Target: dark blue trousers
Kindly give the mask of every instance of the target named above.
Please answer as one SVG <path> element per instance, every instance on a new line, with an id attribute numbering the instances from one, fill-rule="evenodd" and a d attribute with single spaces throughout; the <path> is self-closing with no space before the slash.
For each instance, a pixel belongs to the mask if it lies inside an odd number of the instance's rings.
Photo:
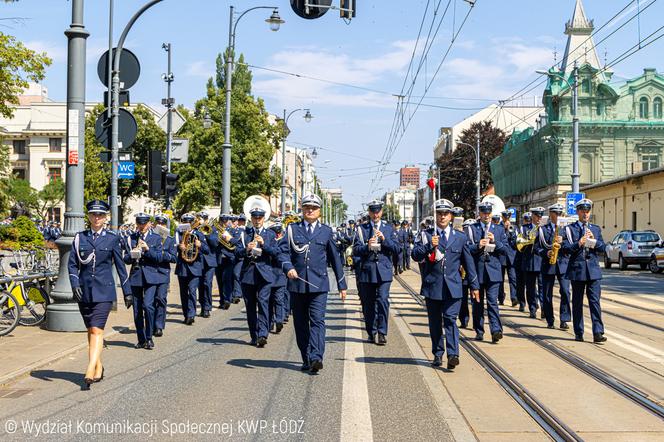
<path id="1" fill-rule="evenodd" d="M 320 292 L 318 293 L 292 293 L 293 307 L 293 318 L 297 344 L 301 353 L 302 359 L 305 363 L 316 360 L 322 361 L 324 356 L 325 348 L 325 315 L 328 292 Z"/>
<path id="2" fill-rule="evenodd" d="M 165 329 L 165 321 L 167 305 L 167 300 L 169 287 L 169 283 L 157 284 L 155 300 L 155 321 L 154 328 Z"/>
<path id="3" fill-rule="evenodd" d="M 604 333 L 604 328 L 601 316 L 601 308 L 600 304 L 601 290 L 600 280 L 593 280 L 589 281 L 572 281 L 572 305 L 573 327 L 576 335 L 582 336 L 584 331 L 583 304 L 584 292 L 588 299 L 593 333 Z"/>
<path id="4" fill-rule="evenodd" d="M 539 296 L 537 292 L 537 281 L 541 274 L 542 273 L 536 272 L 525 272 L 525 279 L 526 297 L 529 311 L 532 315 L 536 313 L 539 307 L 538 300 Z"/>
<path id="5" fill-rule="evenodd" d="M 469 310 L 469 287 L 467 284 L 463 284 L 462 289 L 462 296 L 458 316 L 461 326 L 465 328 L 469 322 L 470 315 Z"/>
<path id="6" fill-rule="evenodd" d="M 283 308 L 284 314 L 284 320 L 288 320 L 289 319 L 292 308 L 292 298 L 287 288 L 284 288 L 283 296 L 284 296 Z"/>
<path id="7" fill-rule="evenodd" d="M 185 319 L 192 318 L 196 316 L 196 295 L 199 284 L 200 277 L 196 276 L 178 276 L 178 280 L 179 284 L 181 305 Z"/>
<path id="8" fill-rule="evenodd" d="M 132 294 L 134 298 L 133 307 L 133 314 L 138 340 L 138 342 L 143 343 L 152 338 L 155 321 L 155 309 L 154 307 L 157 285 L 151 284 L 145 284 L 142 286 L 132 286 Z"/>
<path id="9" fill-rule="evenodd" d="M 271 284 L 263 281 L 255 284 L 248 284 L 242 283 L 242 291 L 246 309 L 248 327 L 250 332 L 251 340 L 254 341 L 261 337 L 267 338 L 269 333 L 269 305 L 271 290 Z"/>
<path id="10" fill-rule="evenodd" d="M 272 325 L 276 323 L 283 323 L 284 321 L 285 307 L 284 303 L 285 299 L 284 292 L 286 292 L 286 287 L 271 287 L 271 293 L 269 303 L 269 307 L 270 319 L 269 317 L 270 328 L 272 328 Z"/>
<path id="11" fill-rule="evenodd" d="M 510 301 L 518 301 L 517 290 L 517 282 L 516 271 L 513 266 L 508 264 L 507 266 L 502 266 L 503 280 L 507 274 L 507 279 L 510 291 Z M 506 298 L 506 294 L 504 284 L 501 284 L 499 288 L 499 296 L 498 298 L 499 302 L 503 302 Z"/>
<path id="12" fill-rule="evenodd" d="M 560 322 L 568 322 L 571 320 L 570 301 L 570 281 L 565 278 L 565 275 L 546 275 L 542 275 L 543 283 L 543 299 L 542 308 L 548 325 L 554 325 L 555 321 L 553 303 L 553 293 L 556 277 L 559 283 L 561 300 L 560 305 Z"/>
<path id="13" fill-rule="evenodd" d="M 364 297 L 364 316 L 366 329 L 369 336 L 373 336 L 377 333 L 387 335 L 388 330 L 389 308 L 389 293 L 391 281 L 376 283 L 359 283 Z"/>
<path id="14" fill-rule="evenodd" d="M 543 288 L 543 276 L 541 272 L 538 274 L 537 281 L 537 291 L 538 299 L 541 306 L 543 302 L 544 291 Z"/>
<path id="15" fill-rule="evenodd" d="M 217 266 L 215 271 L 220 297 L 220 307 L 226 302 L 231 302 L 233 297 L 234 285 L 234 267 L 233 263 L 224 259 L 221 264 Z"/>
<path id="16" fill-rule="evenodd" d="M 232 298 L 234 299 L 243 297 L 240 279 L 240 275 L 243 262 L 244 260 L 240 259 L 235 262 L 233 269 L 233 293 Z"/>
<path id="17" fill-rule="evenodd" d="M 212 308 L 212 286 L 213 280 L 215 273 L 216 267 L 208 267 L 206 264 L 204 267 L 204 273 L 199 282 L 198 298 L 199 302 L 202 312 L 210 312 Z"/>
<path id="18" fill-rule="evenodd" d="M 407 244 L 402 246 L 402 255 L 401 255 L 403 259 L 402 266 L 403 269 L 409 269 L 410 267 L 410 261 L 411 257 L 410 252 L 410 248 L 409 244 Z"/>
<path id="19" fill-rule="evenodd" d="M 459 337 L 459 333 L 456 322 L 462 302 L 461 298 L 454 298 L 447 296 L 442 300 L 436 300 L 425 298 L 428 318 L 429 330 L 432 343 L 432 352 L 434 356 L 442 356 L 447 348 L 448 357 L 459 355 L 458 345 Z M 445 331 L 443 338 L 443 326 Z"/>
<path id="20" fill-rule="evenodd" d="M 498 292 L 499 286 L 503 282 L 488 282 L 484 284 L 480 284 L 480 301 L 478 302 L 473 299 L 472 305 L 473 327 L 476 333 L 482 335 L 484 334 L 484 302 L 486 297 L 487 312 L 489 319 L 490 332 L 494 333 L 502 331 L 502 325 L 500 319 L 498 303 Z"/>
<path id="21" fill-rule="evenodd" d="M 526 288 L 525 277 L 525 272 L 520 269 L 515 268 L 516 276 L 516 294 L 518 302 L 520 307 L 524 307 L 525 309 L 526 303 L 526 297 L 525 293 L 526 291 L 525 286 Z"/>

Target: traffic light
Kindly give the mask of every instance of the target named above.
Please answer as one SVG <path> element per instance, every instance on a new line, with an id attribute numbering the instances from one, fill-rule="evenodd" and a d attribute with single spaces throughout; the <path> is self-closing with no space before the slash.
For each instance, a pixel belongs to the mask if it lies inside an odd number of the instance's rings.
<path id="1" fill-rule="evenodd" d="M 291 6 L 294 12 L 299 16 L 306 19 L 316 19 L 321 17 L 329 10 L 333 0 L 290 0 Z"/>
<path id="2" fill-rule="evenodd" d="M 163 179 L 164 187 L 164 195 L 169 199 L 173 199 L 178 192 L 177 184 L 179 177 L 177 174 L 172 173 L 164 171 Z"/>
<path id="3" fill-rule="evenodd" d="M 340 0 L 340 17 L 343 19 L 353 19 L 356 15 L 356 0 Z"/>
<path id="4" fill-rule="evenodd" d="M 148 198 L 157 199 L 162 195 L 162 152 L 158 150 L 151 150 L 148 154 Z"/>

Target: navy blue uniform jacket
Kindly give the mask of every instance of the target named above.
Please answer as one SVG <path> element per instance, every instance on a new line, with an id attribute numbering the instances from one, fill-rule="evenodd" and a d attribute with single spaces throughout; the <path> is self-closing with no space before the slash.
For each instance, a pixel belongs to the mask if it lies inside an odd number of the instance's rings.
<path id="1" fill-rule="evenodd" d="M 489 223 L 488 227 L 488 231 L 493 233 L 495 248 L 493 252 L 485 254 L 484 249 L 479 246 L 479 241 L 485 237 L 485 231 L 482 223 L 479 221 L 469 226 L 468 225 L 469 249 L 474 259 L 476 269 L 480 283 L 483 284 L 489 282 L 499 282 L 503 281 L 502 268 L 500 257 L 503 253 L 507 240 L 504 229 L 501 225 Z"/>
<path id="2" fill-rule="evenodd" d="M 377 252 L 369 251 L 368 242 L 374 235 L 373 222 L 361 225 L 357 229 L 353 246 L 353 256 L 360 259 L 357 272 L 357 281 L 363 283 L 374 283 L 392 281 L 392 274 L 393 268 L 392 255 L 400 253 L 401 247 L 396 238 L 396 234 L 390 225 L 380 220 L 379 229 L 384 236 L 384 241 L 381 242 L 381 250 Z"/>
<path id="3" fill-rule="evenodd" d="M 129 251 L 137 246 L 140 235 L 137 231 L 124 240 L 125 249 L 124 262 L 132 265 L 129 275 L 129 279 L 131 286 L 139 287 L 144 285 L 144 282 L 148 284 L 160 284 L 166 282 L 164 276 L 159 270 L 162 258 L 162 240 L 160 236 L 149 230 L 146 234 L 144 240 L 150 249 L 143 253 L 140 259 L 132 259 Z"/>
<path id="4" fill-rule="evenodd" d="M 580 221 L 566 227 L 563 237 L 563 244 L 561 250 L 569 254 L 569 261 L 566 275 L 569 280 L 574 281 L 581 281 L 598 280 L 602 279 L 602 272 L 599 263 L 598 254 L 605 251 L 605 244 L 602 237 L 600 227 L 589 223 L 588 226 L 597 241 L 595 248 L 591 249 L 587 249 L 579 246 L 579 241 L 583 234 L 583 229 Z"/>
<path id="5" fill-rule="evenodd" d="M 241 235 L 239 241 L 236 241 L 236 258 L 243 258 L 243 262 L 240 275 L 240 282 L 247 284 L 255 284 L 260 282 L 259 276 L 264 281 L 268 283 L 272 283 L 275 277 L 272 265 L 272 260 L 278 256 L 278 251 L 276 245 L 276 239 L 274 231 L 264 227 L 260 229 L 260 236 L 264 239 L 264 244 L 260 247 L 263 253 L 258 257 L 254 257 L 249 254 L 246 246 L 253 240 L 259 229 L 246 229 Z"/>
<path id="6" fill-rule="evenodd" d="M 535 244 L 535 253 L 538 253 L 542 257 L 541 272 L 542 274 L 551 275 L 565 275 L 567 271 L 569 259 L 568 255 L 562 248 L 562 244 L 559 250 L 556 264 L 553 265 L 549 264 L 549 260 L 548 253 L 551 249 L 553 243 L 555 228 L 554 224 L 550 223 L 540 228 L 538 239 Z M 558 235 L 564 237 L 565 235 L 565 229 L 559 229 Z"/>

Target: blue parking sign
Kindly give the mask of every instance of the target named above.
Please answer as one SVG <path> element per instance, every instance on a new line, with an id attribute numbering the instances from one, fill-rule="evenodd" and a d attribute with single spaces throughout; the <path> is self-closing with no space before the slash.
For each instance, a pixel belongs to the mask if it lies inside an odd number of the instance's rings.
<path id="1" fill-rule="evenodd" d="M 121 161 L 118 165 L 118 179 L 134 179 L 135 175 L 135 163 L 130 161 Z"/>
<path id="2" fill-rule="evenodd" d="M 511 207 L 507 209 L 510 213 L 510 221 L 512 222 L 516 222 L 517 218 L 517 209 L 513 207 Z"/>
<path id="3" fill-rule="evenodd" d="M 566 212 L 568 216 L 577 215 L 575 204 L 580 200 L 585 198 L 585 194 L 581 192 L 576 193 L 570 192 L 566 194 Z"/>

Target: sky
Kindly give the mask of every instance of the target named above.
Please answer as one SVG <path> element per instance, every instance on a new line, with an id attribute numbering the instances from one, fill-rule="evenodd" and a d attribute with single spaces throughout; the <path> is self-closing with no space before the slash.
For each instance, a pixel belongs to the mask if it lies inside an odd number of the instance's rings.
<path id="1" fill-rule="evenodd" d="M 575 0 L 476 0 L 473 9 L 466 0 L 358 0 L 357 17 L 347 24 L 335 10 L 316 20 L 304 20 L 293 13 L 288 0 L 165 0 L 145 13 L 130 31 L 125 47 L 134 51 L 141 63 L 141 78 L 131 90 L 132 102 L 145 102 L 162 113 L 166 87 L 160 76 L 166 71 L 166 56 L 161 43 L 172 43 L 174 80 L 173 93 L 177 103 L 190 107 L 205 94 L 206 80 L 214 74 L 215 58 L 228 44 L 229 6 L 241 12 L 255 6 L 277 6 L 284 23 L 278 32 L 271 32 L 265 22 L 272 10 L 260 9 L 247 13 L 237 25 L 236 51 L 244 54 L 247 63 L 265 69 L 253 68 L 253 93 L 264 99 L 268 112 L 281 115 L 284 109 L 310 108 L 314 119 L 308 124 L 296 112 L 289 121 L 289 144 L 299 147 L 316 146 L 318 154 L 315 163 L 324 187 L 341 188 L 350 212 L 361 210 L 363 204 L 398 187 L 398 170 L 405 165 L 419 165 L 424 173 L 432 161 L 439 128 L 455 124 L 482 107 L 510 98 L 539 76 L 534 70 L 547 68 L 561 59 L 565 46 L 564 24 L 573 13 Z M 21 0 L 12 4 L 0 4 L 0 31 L 14 35 L 32 49 L 46 52 L 54 59 L 44 81 L 52 100 L 66 100 L 67 37 L 63 36 L 71 21 L 71 0 Z M 664 0 L 583 0 L 586 13 L 600 31 L 594 36 L 601 61 L 612 61 L 662 25 Z M 96 74 L 97 60 L 108 47 L 109 0 L 85 0 L 85 26 L 88 31 L 86 101 L 101 101 L 104 88 Z M 664 38 L 647 46 L 613 67 L 617 80 L 636 77 L 647 67 L 663 70 Z M 135 11 L 143 4 L 143 0 L 115 0 L 114 41 Z M 398 143 L 390 142 L 398 95 L 405 95 L 414 79 L 409 104 L 402 119 L 398 119 Z M 539 101 L 542 85 L 529 92 L 520 100 L 530 104 Z M 640 19 L 624 24 L 641 9 Z M 274 70 L 300 75 L 285 75 Z"/>

